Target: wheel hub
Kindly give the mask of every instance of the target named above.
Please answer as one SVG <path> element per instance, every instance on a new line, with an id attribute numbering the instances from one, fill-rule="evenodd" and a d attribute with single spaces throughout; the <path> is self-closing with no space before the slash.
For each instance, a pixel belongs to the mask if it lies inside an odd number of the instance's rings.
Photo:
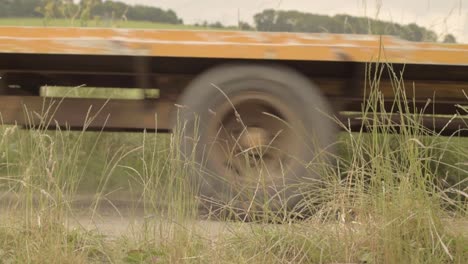
<path id="1" fill-rule="evenodd" d="M 259 127 L 249 127 L 245 129 L 246 130 L 242 134 L 239 139 L 239 143 L 243 150 L 252 149 L 258 149 L 262 147 L 264 147 L 268 145 L 271 138 L 267 130 L 263 128 Z"/>

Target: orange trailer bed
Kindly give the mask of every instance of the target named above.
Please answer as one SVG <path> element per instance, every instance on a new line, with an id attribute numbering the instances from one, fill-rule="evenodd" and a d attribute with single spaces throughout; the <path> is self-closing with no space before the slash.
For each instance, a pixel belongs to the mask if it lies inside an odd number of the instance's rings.
<path id="1" fill-rule="evenodd" d="M 384 47 L 384 60 L 388 62 L 410 64 L 468 65 L 468 45 L 454 44 L 420 43 L 411 42 L 388 36 L 320 34 L 243 32 L 219 31 L 150 30 L 86 28 L 48 28 L 26 27 L 0 27 L 0 53 L 54 54 L 97 55 L 159 56 L 164 57 L 215 58 L 237 59 L 276 60 L 329 61 L 341 61 L 345 58 L 350 61 L 361 62 L 367 62 L 379 56 L 380 47 Z"/>

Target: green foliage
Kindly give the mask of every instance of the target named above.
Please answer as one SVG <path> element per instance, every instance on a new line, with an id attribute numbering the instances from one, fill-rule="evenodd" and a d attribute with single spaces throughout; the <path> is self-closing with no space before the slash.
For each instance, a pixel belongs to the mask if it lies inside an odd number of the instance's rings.
<path id="1" fill-rule="evenodd" d="M 41 0 L 0 0 L 0 17 L 38 17 L 41 15 L 34 10 L 41 2 Z"/>
<path id="2" fill-rule="evenodd" d="M 171 24 L 183 24 L 183 22 L 173 10 L 164 10 L 160 8 L 141 5 L 137 5 L 133 6 L 117 1 L 87 0 L 82 0 L 77 4 L 72 0 L 0 0 L 0 17 L 44 17 L 44 24 L 48 24 L 49 21 L 54 18 L 64 18 L 74 20 L 79 17 L 82 26 L 87 26 L 90 20 L 101 20 L 109 21 L 122 20 L 147 21 Z"/>
<path id="3" fill-rule="evenodd" d="M 247 31 L 251 31 L 255 29 L 255 28 L 250 25 L 250 24 L 246 22 L 240 21 L 238 26 L 240 30 Z"/>
<path id="4" fill-rule="evenodd" d="M 161 9 L 157 8 L 149 8 L 145 6 L 140 5 L 136 5 L 128 10 L 127 18 L 130 20 L 140 20 L 156 22 L 162 22 L 172 24 L 183 24 L 183 20 L 179 18 L 174 11 L 169 9 L 165 11 Z"/>
<path id="5" fill-rule="evenodd" d="M 445 35 L 445 36 L 443 40 L 443 43 L 455 43 L 457 42 L 455 36 L 452 35 L 452 34 L 449 34 Z"/>
<path id="6" fill-rule="evenodd" d="M 219 21 L 213 22 L 211 23 L 207 21 L 203 21 L 201 24 L 197 23 L 194 25 L 197 27 L 209 28 L 220 29 L 229 28 L 225 26 L 220 22 Z"/>
<path id="7" fill-rule="evenodd" d="M 41 5 L 36 7 L 34 10 L 42 15 L 44 19 L 43 22 L 44 26 L 48 25 L 50 20 L 55 18 L 60 17 L 62 8 L 62 3 L 64 3 L 60 0 L 41 0 Z"/>
<path id="8" fill-rule="evenodd" d="M 387 35 L 391 35 L 398 36 L 404 39 L 412 41 L 428 41 L 433 42 L 437 41 L 437 36 L 435 32 L 419 26 L 413 23 L 405 26 L 395 23 L 381 21 L 364 17 L 357 17 L 345 15 L 337 15 L 333 16 L 319 15 L 295 11 L 280 11 L 269 9 L 253 16 L 258 31 L 289 32 L 328 33 L 368 34 Z"/>

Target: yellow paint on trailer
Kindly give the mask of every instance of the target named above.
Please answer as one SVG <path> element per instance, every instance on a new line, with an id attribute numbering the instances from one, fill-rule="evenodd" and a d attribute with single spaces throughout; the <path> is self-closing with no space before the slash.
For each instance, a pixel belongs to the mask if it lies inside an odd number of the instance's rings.
<path id="1" fill-rule="evenodd" d="M 346 60 L 360 62 L 367 62 L 375 59 L 381 54 L 384 61 L 395 63 L 420 64 L 462 65 L 468 65 L 468 45 L 456 44 L 422 43 L 411 42 L 388 36 L 329 34 L 280 33 L 218 31 L 162 30 L 113 29 L 97 28 L 52 28 L 30 27 L 0 27 L 0 53 L 53 54 L 153 56 L 207 58 L 248 59 L 326 61 L 339 61 Z"/>

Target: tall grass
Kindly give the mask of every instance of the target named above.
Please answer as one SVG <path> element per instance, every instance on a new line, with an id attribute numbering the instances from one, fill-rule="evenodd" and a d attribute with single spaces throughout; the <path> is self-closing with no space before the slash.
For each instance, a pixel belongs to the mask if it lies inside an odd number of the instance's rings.
<path id="1" fill-rule="evenodd" d="M 37 129 L 23 130 L 14 126 L 2 127 L 0 144 L 2 203 L 0 229 L 0 263 L 179 263 L 183 262 L 212 263 L 468 263 L 468 236 L 466 228 L 468 221 L 466 162 L 468 154 L 460 138 L 439 136 L 423 128 L 420 124 L 421 115 L 412 108 L 411 98 L 406 97 L 404 82 L 400 74 L 392 72 L 388 65 L 379 64 L 367 81 L 368 96 L 363 107 L 363 131 L 350 131 L 345 123 L 340 125 L 345 129 L 338 140 L 339 150 L 329 163 L 318 164 L 323 177 L 318 181 L 301 184 L 304 198 L 297 207 L 310 213 L 306 219 L 296 221 L 267 214 L 263 217 L 272 218 L 250 223 L 201 220 L 198 214 L 198 204 L 195 187 L 188 184 L 188 174 L 199 168 L 190 157 L 182 157 L 179 151 L 182 133 L 178 131 L 169 136 L 147 133 L 139 135 L 61 131 L 46 131 L 47 121 Z M 82 186 L 94 184 L 91 201 L 84 211 L 93 220 L 106 219 L 102 209 L 110 210 L 118 217 L 129 206 L 136 220 L 129 226 L 129 232 L 110 236 L 98 228 L 92 229 L 71 223 L 79 217 L 74 202 L 79 196 Z M 394 108 L 389 112 L 382 111 L 383 96 L 378 89 L 382 71 L 391 71 L 395 97 Z M 132 197 L 132 201 L 124 206 L 115 203 L 115 199 Z M 400 118 L 402 124 L 394 123 L 394 114 Z M 123 193 L 118 184 L 129 186 Z"/>

